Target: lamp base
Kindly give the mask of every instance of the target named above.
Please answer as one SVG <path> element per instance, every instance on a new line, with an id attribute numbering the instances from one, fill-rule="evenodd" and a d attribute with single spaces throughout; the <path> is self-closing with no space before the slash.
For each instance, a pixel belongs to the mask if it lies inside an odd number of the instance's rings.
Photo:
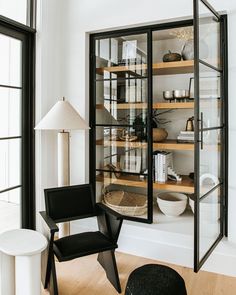
<path id="1" fill-rule="evenodd" d="M 58 185 L 59 187 L 64 186 L 66 186 L 70 184 L 70 172 L 69 145 L 69 132 L 59 132 L 58 135 Z M 70 233 L 70 224 L 71 223 L 68 222 L 64 223 L 60 223 L 59 226 L 59 235 L 58 233 L 59 238 L 61 238 L 69 235 Z"/>

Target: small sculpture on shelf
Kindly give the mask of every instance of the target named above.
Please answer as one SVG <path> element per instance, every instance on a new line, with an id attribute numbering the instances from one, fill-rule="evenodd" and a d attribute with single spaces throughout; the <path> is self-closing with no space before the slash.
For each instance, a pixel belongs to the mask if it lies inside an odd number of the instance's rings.
<path id="1" fill-rule="evenodd" d="M 181 61 L 181 54 L 177 53 L 172 53 L 169 49 L 168 53 L 163 56 L 163 62 L 170 62 Z"/>
<path id="2" fill-rule="evenodd" d="M 168 133 L 165 128 L 161 128 L 158 126 L 166 124 L 171 122 L 172 121 L 167 121 L 166 119 L 158 117 L 165 113 L 171 112 L 173 110 L 169 110 L 161 112 L 158 113 L 157 110 L 154 110 L 153 113 L 152 121 L 153 135 L 153 141 L 155 142 L 159 142 L 163 141 L 168 137 Z"/>
<path id="3" fill-rule="evenodd" d="M 135 131 L 135 135 L 137 136 L 138 140 L 146 140 L 145 128 L 145 124 L 141 116 L 143 114 L 140 114 L 136 116 L 133 122 L 133 128 Z"/>

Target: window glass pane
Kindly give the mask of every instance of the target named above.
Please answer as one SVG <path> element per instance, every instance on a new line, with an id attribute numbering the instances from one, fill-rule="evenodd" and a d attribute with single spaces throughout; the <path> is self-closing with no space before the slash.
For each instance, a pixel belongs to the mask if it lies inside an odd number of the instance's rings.
<path id="1" fill-rule="evenodd" d="M 221 157 L 222 151 L 221 138 L 222 134 L 220 129 L 215 130 L 205 131 L 203 133 L 203 149 L 200 149 L 200 195 L 202 196 L 209 192 L 212 189 L 221 182 Z"/>
<path id="2" fill-rule="evenodd" d="M 19 136 L 21 135 L 21 90 L 16 89 L 12 89 L 0 87 L 0 138 L 2 137 Z"/>
<path id="3" fill-rule="evenodd" d="M 19 22 L 24 24 L 27 25 L 27 6 L 28 0 L 0 0 L 0 14 L 4 16 Z"/>
<path id="4" fill-rule="evenodd" d="M 204 65 L 200 64 L 199 65 L 199 104 L 200 112 L 204 113 L 203 114 L 203 128 L 217 127 L 222 125 L 222 106 L 221 83 L 221 78 L 220 73 Z"/>
<path id="5" fill-rule="evenodd" d="M 0 47 L 1 51 L 0 58 L 0 85 L 14 86 L 19 87 L 21 86 L 21 74 L 22 70 L 21 63 L 22 50 L 21 46 L 21 41 L 4 35 L 0 33 Z"/>
<path id="6" fill-rule="evenodd" d="M 1 140 L 0 143 L 0 168 L 1 166 L 0 173 L 0 191 L 10 187 L 16 186 L 21 184 L 21 139 L 12 139 L 10 140 Z"/>
<path id="7" fill-rule="evenodd" d="M 96 40 L 96 78 L 100 80 L 104 79 L 115 78 L 129 78 L 127 77 L 140 78 L 147 76 L 147 34 L 141 34 L 139 35 L 134 35 L 117 37 L 113 38 L 101 39 Z"/>
<path id="8" fill-rule="evenodd" d="M 221 66 L 220 61 L 220 23 L 216 16 L 200 1 L 199 4 L 199 11 L 200 15 L 199 22 L 199 58 L 204 61 L 216 67 L 220 67 Z"/>
<path id="9" fill-rule="evenodd" d="M 21 217 L 20 207 L 21 199 L 21 194 L 22 188 L 18 188 L 4 193 L 0 193 L 0 233 L 9 230 L 19 228 L 21 227 L 21 221 L 20 223 Z"/>
<path id="10" fill-rule="evenodd" d="M 221 190 L 220 188 L 216 188 L 212 193 L 202 200 L 200 201 L 199 208 L 200 227 L 199 231 L 200 239 L 199 238 L 200 243 L 199 245 L 200 249 L 199 250 L 200 258 L 202 258 L 210 248 L 216 240 L 220 234 L 220 199 L 222 195 Z"/>

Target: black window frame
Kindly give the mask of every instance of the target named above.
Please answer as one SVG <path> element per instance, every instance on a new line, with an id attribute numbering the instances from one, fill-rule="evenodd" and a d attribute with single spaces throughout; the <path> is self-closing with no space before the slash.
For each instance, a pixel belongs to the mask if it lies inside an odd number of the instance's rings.
<path id="1" fill-rule="evenodd" d="M 21 212 L 21 228 L 35 229 L 36 225 L 35 202 L 35 143 L 34 134 L 35 112 L 35 36 L 36 30 L 20 23 L 0 15 L 0 33 L 10 37 L 12 37 L 22 41 L 22 118 L 25 118 L 22 121 L 22 150 L 21 154 L 22 158 L 22 164 L 21 171 L 22 179 L 21 184 L 22 192 L 22 196 L 20 204 Z M 32 13 L 31 23 L 35 17 Z M 36 2 L 30 0 L 30 2 Z"/>

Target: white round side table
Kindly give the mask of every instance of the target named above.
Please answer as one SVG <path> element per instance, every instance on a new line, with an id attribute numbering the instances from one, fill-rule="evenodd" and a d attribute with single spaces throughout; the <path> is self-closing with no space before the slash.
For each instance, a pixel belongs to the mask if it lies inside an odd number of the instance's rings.
<path id="1" fill-rule="evenodd" d="M 17 229 L 2 233 L 0 236 L 0 250 L 1 254 L 0 263 L 0 295 L 41 295 L 41 253 L 47 246 L 47 239 L 40 233 L 36 231 L 24 229 Z"/>

